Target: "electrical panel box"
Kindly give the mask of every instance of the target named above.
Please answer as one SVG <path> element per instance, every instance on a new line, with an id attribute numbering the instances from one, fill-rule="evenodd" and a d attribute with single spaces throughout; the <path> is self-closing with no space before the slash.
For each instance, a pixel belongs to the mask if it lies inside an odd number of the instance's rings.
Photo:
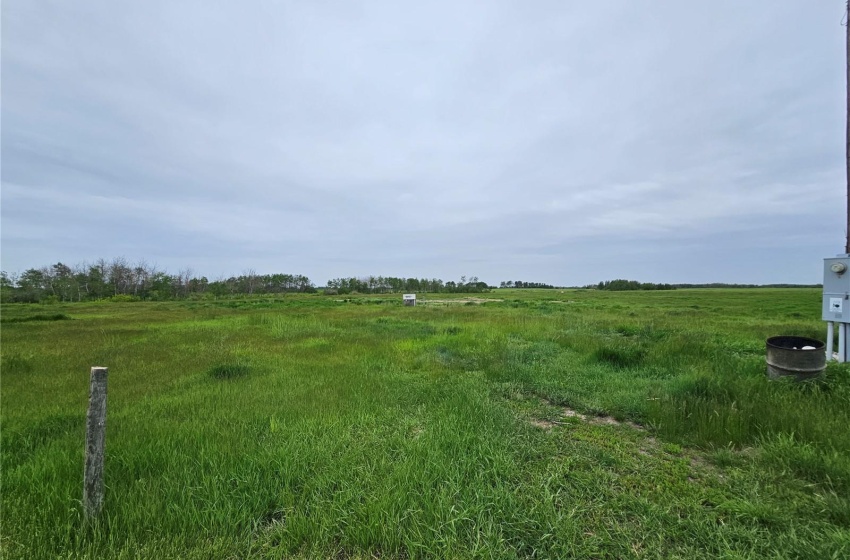
<path id="1" fill-rule="evenodd" d="M 823 320 L 842 323 L 850 323 L 850 255 L 844 255 L 836 257 L 824 259 L 824 269 L 822 315 Z"/>

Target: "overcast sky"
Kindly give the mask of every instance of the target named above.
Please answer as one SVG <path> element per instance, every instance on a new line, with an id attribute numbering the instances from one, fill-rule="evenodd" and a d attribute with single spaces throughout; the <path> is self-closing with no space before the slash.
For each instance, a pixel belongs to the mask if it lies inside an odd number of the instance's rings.
<path id="1" fill-rule="evenodd" d="M 845 229 L 845 29 L 841 25 L 845 2 L 792 0 L 515 2 L 484 1 L 250 2 L 4 0 L 2 8 L 2 267 L 5 271 L 123 256 L 175 272 L 186 267 L 212 279 L 245 271 L 301 273 L 322 285 L 329 277 L 372 274 L 449 278 L 475 275 L 491 283 L 514 279 L 576 285 L 616 278 L 661 282 L 815 283 L 821 281 L 822 258 L 843 252 Z"/>

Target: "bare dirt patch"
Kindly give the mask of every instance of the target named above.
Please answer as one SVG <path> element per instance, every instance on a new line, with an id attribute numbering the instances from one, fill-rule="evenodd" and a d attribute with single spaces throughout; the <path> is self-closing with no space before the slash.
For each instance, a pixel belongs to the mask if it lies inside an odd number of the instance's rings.
<path id="1" fill-rule="evenodd" d="M 551 430 L 554 426 L 559 424 L 559 423 L 543 419 L 531 418 L 530 423 L 534 426 L 546 430 Z"/>
<path id="2" fill-rule="evenodd" d="M 561 417 L 566 418 L 575 418 L 585 422 L 598 425 L 621 426 L 626 426 L 632 429 L 641 431 L 645 431 L 644 427 L 636 423 L 629 421 L 620 421 L 611 416 L 592 416 L 581 413 L 568 407 L 561 407 L 557 405 L 545 398 L 540 398 L 541 402 L 546 405 L 560 408 Z M 539 423 L 545 423 L 549 425 L 547 429 L 562 423 L 555 421 L 547 421 L 535 419 L 530 422 L 535 425 Z"/>
<path id="3" fill-rule="evenodd" d="M 568 423 L 568 419 L 576 419 L 589 424 L 612 426 L 624 426 L 645 435 L 637 446 L 636 453 L 645 457 L 656 457 L 662 451 L 662 444 L 657 438 L 649 434 L 644 426 L 631 421 L 621 421 L 609 415 L 596 416 L 581 413 L 571 408 L 557 405 L 545 397 L 539 397 L 541 404 L 559 409 L 560 419 L 566 421 L 544 419 L 532 417 L 528 420 L 530 424 L 542 430 L 549 431 L 556 427 Z M 719 473 L 716 467 L 701 453 L 695 450 L 682 449 L 674 453 L 675 456 L 686 459 L 692 473 L 688 475 L 689 480 L 695 481 L 705 473 L 711 473 L 723 478 L 723 474 Z M 737 452 L 743 455 L 751 456 L 757 451 L 751 448 L 746 448 Z"/>

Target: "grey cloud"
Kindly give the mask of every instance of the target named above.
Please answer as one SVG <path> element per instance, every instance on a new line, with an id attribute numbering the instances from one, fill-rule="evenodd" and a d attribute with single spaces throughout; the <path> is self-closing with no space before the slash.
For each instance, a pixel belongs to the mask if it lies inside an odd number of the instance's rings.
<path id="1" fill-rule="evenodd" d="M 13 271 L 60 260 L 74 262 L 118 255 L 155 261 L 171 269 L 190 267 L 211 277 L 245 270 L 304 272 L 320 282 L 334 275 L 371 273 L 451 277 L 474 273 L 492 282 L 510 278 L 576 284 L 617 277 L 664 281 L 818 282 L 818 260 L 843 247 L 843 30 L 839 25 L 842 7 L 793 2 L 563 3 L 444 2 L 420 4 L 336 2 L 227 4 L 202 2 L 78 3 L 16 0 L 2 4 L 2 267 Z M 782 253 L 766 266 L 759 256 L 778 247 Z"/>

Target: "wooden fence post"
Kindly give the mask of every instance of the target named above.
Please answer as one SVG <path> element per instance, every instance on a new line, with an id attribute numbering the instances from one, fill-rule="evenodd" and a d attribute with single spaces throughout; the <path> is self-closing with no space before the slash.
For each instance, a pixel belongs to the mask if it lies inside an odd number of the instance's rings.
<path id="1" fill-rule="evenodd" d="M 83 502 L 86 518 L 92 518 L 98 516 L 102 508 L 104 496 L 104 483 L 103 478 L 104 466 L 107 386 L 108 367 L 91 367 L 89 405 L 86 426 L 86 444 L 83 495 Z"/>

